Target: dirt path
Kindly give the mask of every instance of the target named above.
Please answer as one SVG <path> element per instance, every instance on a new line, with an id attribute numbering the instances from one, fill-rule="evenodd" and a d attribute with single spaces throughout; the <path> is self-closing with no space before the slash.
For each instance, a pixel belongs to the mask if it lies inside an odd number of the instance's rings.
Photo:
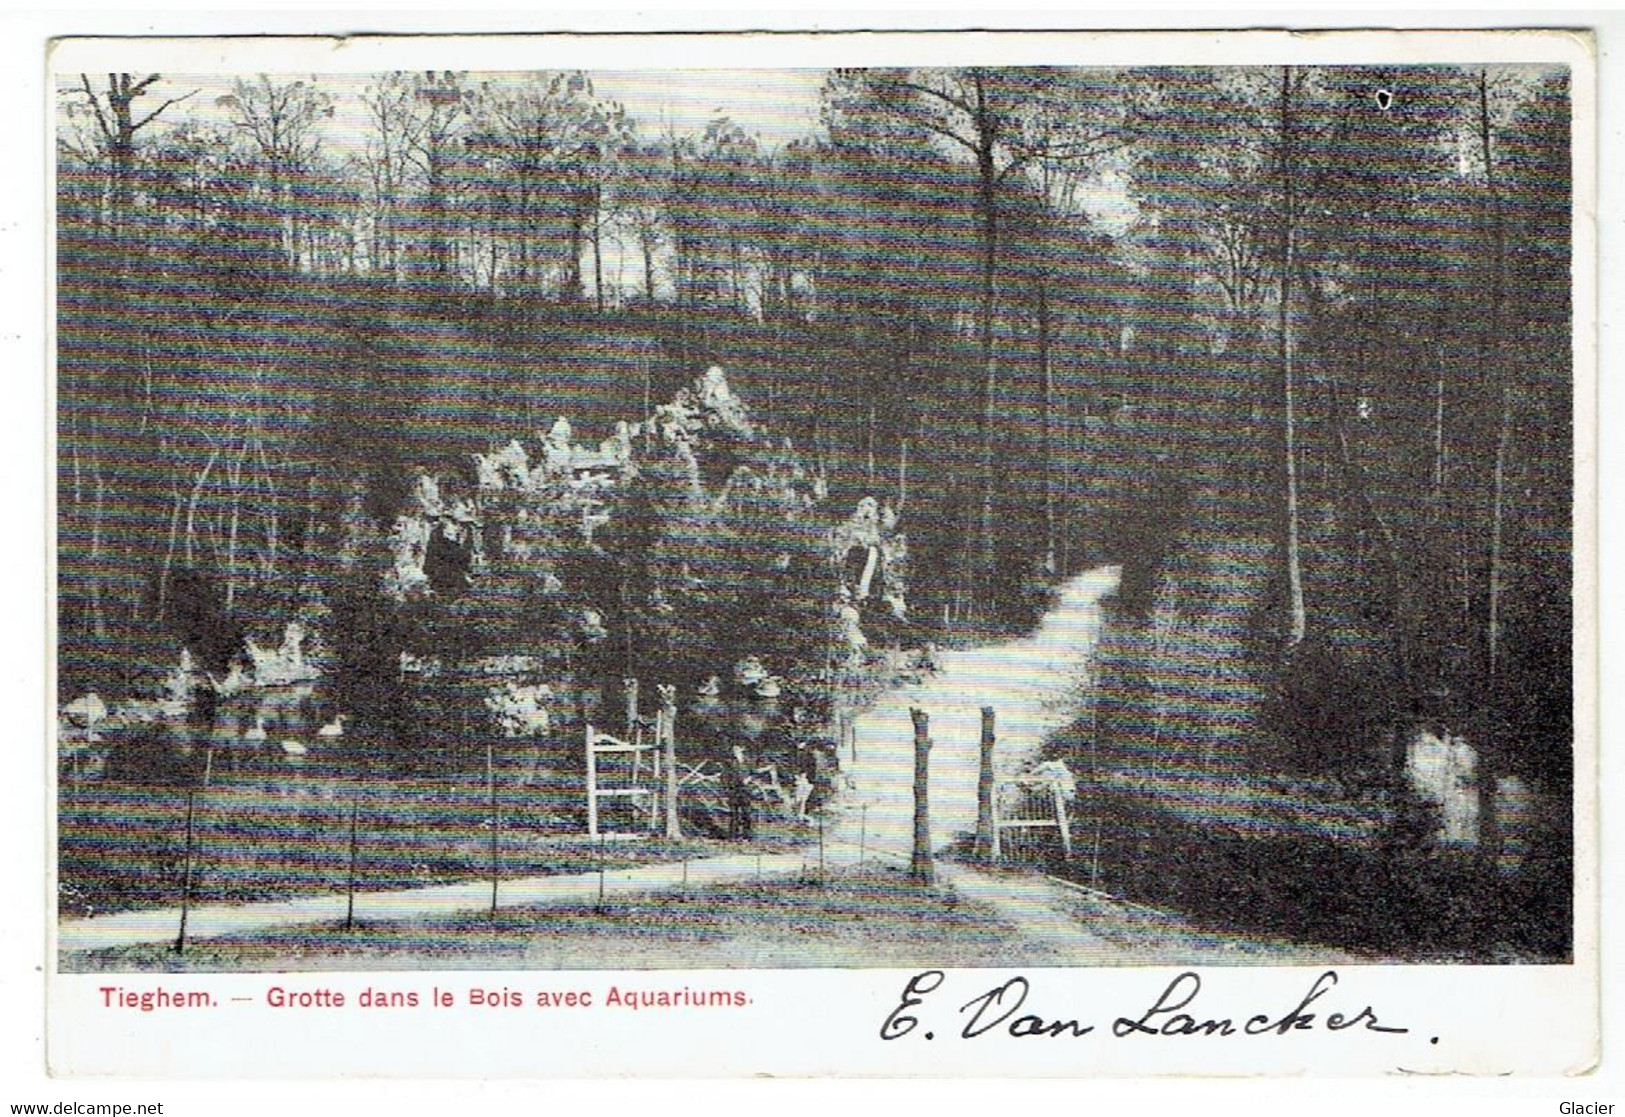
<path id="1" fill-rule="evenodd" d="M 818 854 L 816 848 L 797 853 L 742 853 L 605 871 L 603 878 L 604 898 L 690 886 L 695 888 L 729 881 L 797 875 L 817 865 Z M 340 923 L 347 917 L 347 898 L 341 893 L 235 905 L 211 904 L 192 907 L 187 916 L 187 937 L 200 939 L 256 933 L 283 927 Z M 380 892 L 357 892 L 355 899 L 355 919 L 368 923 L 441 919 L 489 907 L 492 898 L 489 880 Z M 59 922 L 56 935 L 59 954 L 175 941 L 179 930 L 179 908 L 156 908 Z M 501 907 L 591 906 L 598 901 L 600 881 L 596 872 L 502 880 L 497 895 Z M 825 862 L 831 870 L 858 862 L 858 848 L 841 843 L 826 843 Z"/>
<path id="2" fill-rule="evenodd" d="M 1103 568 L 1076 577 L 1061 588 L 1056 606 L 1032 635 L 987 646 L 942 653 L 940 671 L 921 684 L 888 691 L 858 722 L 859 755 L 848 767 L 855 791 L 843 796 L 839 817 L 832 819 L 824 856 L 831 869 L 858 862 L 860 854 L 907 857 L 912 835 L 912 726 L 908 711 L 915 705 L 932 714 L 931 799 L 933 842 L 939 849 L 974 826 L 981 705 L 997 709 L 1000 767 L 1010 767 L 1035 751 L 1044 735 L 1067 721 L 1069 696 L 1093 649 L 1100 627 L 1099 600 L 1117 587 L 1118 568 Z M 969 897 L 981 901 L 1062 956 L 1075 958 L 1101 941 L 1054 915 L 1064 907 L 1052 888 L 1038 881 L 1023 882 L 961 866 L 946 868 L 944 878 Z M 727 854 L 692 861 L 607 871 L 602 879 L 606 896 L 798 873 L 818 856 L 815 852 L 787 854 Z M 261 932 L 272 928 L 340 922 L 347 911 L 343 894 L 236 905 L 206 904 L 189 911 L 187 934 L 199 939 Z M 490 882 L 472 881 L 450 885 L 356 895 L 355 916 L 364 921 L 430 920 L 481 909 L 490 903 Z M 164 908 L 61 921 L 56 946 L 65 953 L 174 941 L 179 928 L 179 909 Z M 600 876 L 594 872 L 503 880 L 498 895 L 502 906 L 576 906 L 596 903 Z"/>
<path id="3" fill-rule="evenodd" d="M 921 708 L 930 715 L 930 806 L 933 846 L 939 850 L 975 826 L 981 707 L 996 709 L 997 768 L 1008 771 L 1035 752 L 1043 738 L 1069 721 L 1071 696 L 1092 655 L 1101 630 L 1100 600 L 1117 589 L 1120 567 L 1102 567 L 1077 576 L 1060 588 L 1057 603 L 1032 635 L 994 644 L 939 653 L 939 670 L 921 683 L 891 689 L 857 719 L 857 760 L 841 757 L 854 789 L 843 797 L 838 834 L 851 841 L 863 827 L 869 845 L 895 852 L 908 852 L 912 841 L 913 734 L 910 707 Z"/>
<path id="4" fill-rule="evenodd" d="M 943 654 L 939 672 L 922 683 L 890 690 L 858 720 L 859 756 L 846 766 L 854 788 L 843 796 L 824 843 L 824 863 L 833 871 L 874 857 L 904 864 L 912 842 L 912 706 L 932 714 L 931 800 L 933 844 L 940 849 L 974 828 L 981 706 L 992 705 L 998 713 L 999 767 L 1007 771 L 1035 752 L 1044 736 L 1067 722 L 1077 681 L 1084 675 L 1100 631 L 1100 599 L 1117 588 L 1118 568 L 1101 568 L 1079 576 L 1063 586 L 1056 606 L 1034 634 L 1018 639 Z M 1066 965 L 1243 961 L 1258 949 L 1188 928 L 1181 921 L 1069 888 L 1042 875 L 985 869 L 944 860 L 937 863 L 940 881 L 1011 928 L 1019 939 L 1011 944 L 1028 963 Z M 503 880 L 498 893 L 501 907 L 592 907 L 601 895 L 607 900 L 735 881 L 802 876 L 819 862 L 815 847 L 793 853 L 730 853 L 688 861 L 597 872 Z M 188 936 L 199 939 L 256 934 L 280 928 L 339 923 L 347 915 L 344 895 L 326 895 L 252 904 L 199 906 L 188 914 Z M 492 899 L 488 880 L 356 895 L 354 916 L 365 923 L 432 921 L 486 908 Z M 180 912 L 169 908 L 62 921 L 56 943 L 61 955 L 175 941 Z"/>
<path id="5" fill-rule="evenodd" d="M 980 904 L 1017 931 L 1023 940 L 1039 953 L 1040 961 L 1058 965 L 1120 964 L 1130 960 L 1124 948 L 1094 933 L 1075 915 L 1060 887 L 1039 876 L 1017 876 L 988 872 L 967 865 L 944 861 L 937 864 L 937 878 L 967 900 Z"/>

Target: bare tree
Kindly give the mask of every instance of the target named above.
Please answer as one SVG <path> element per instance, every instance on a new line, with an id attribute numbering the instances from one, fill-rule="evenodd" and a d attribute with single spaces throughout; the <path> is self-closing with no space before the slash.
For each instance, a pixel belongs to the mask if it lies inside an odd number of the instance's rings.
<path id="1" fill-rule="evenodd" d="M 221 104 L 233 112 L 234 126 L 249 137 L 263 160 L 283 231 L 283 247 L 288 266 L 297 267 L 301 261 L 300 212 L 304 207 L 295 198 L 303 178 L 313 165 L 320 146 L 319 122 L 333 115 L 332 100 L 322 89 L 300 80 L 280 85 L 263 74 L 254 81 L 237 80 L 232 93 L 221 99 Z"/>
<path id="2" fill-rule="evenodd" d="M 150 511 L 153 522 L 161 522 L 161 515 L 149 509 L 152 495 L 142 485 L 130 485 L 116 458 L 106 461 L 107 447 L 127 445 L 130 436 L 147 433 L 151 381 L 134 364 L 108 371 L 119 406 L 109 409 L 73 408 L 67 416 L 76 481 L 72 489 L 76 502 L 89 499 L 89 618 L 92 634 L 99 639 L 107 635 L 109 598 L 118 597 L 125 612 L 135 612 L 139 570 L 145 559 L 142 540 L 118 528 L 130 519 L 142 522 L 142 512 Z M 162 79 L 160 74 L 108 73 L 104 88 L 97 89 L 86 74 L 80 74 L 80 86 L 94 118 L 101 157 L 106 161 L 110 186 L 105 225 L 111 235 L 105 278 L 115 281 L 106 294 L 122 303 L 131 299 L 135 249 L 129 231 L 137 174 L 137 137 L 167 110 L 193 96 L 195 91 L 167 98 L 145 113 L 136 104 Z M 118 563 L 107 562 L 108 549 L 119 555 Z M 128 307 L 107 310 L 114 317 Z"/>
<path id="3" fill-rule="evenodd" d="M 975 165 L 980 257 L 977 323 L 982 369 L 979 469 L 980 488 L 977 568 L 985 575 L 994 567 L 995 444 L 998 362 L 994 339 L 1002 191 L 1008 179 L 1045 162 L 1080 162 L 1095 159 L 1130 142 L 1134 134 L 1130 102 L 1122 96 L 1103 105 L 1092 96 L 1087 82 L 1066 82 L 1050 69 L 879 69 L 841 72 L 833 107 L 838 114 L 878 118 L 924 134 L 969 158 Z M 1045 119 L 1046 107 L 1052 108 L 1065 103 L 1065 126 Z"/>
<path id="4" fill-rule="evenodd" d="M 1294 178 L 1297 173 L 1293 113 L 1294 74 L 1291 66 L 1282 67 L 1279 86 L 1278 135 L 1279 199 L 1277 265 L 1278 299 L 1277 312 L 1283 477 L 1284 481 L 1282 541 L 1287 586 L 1286 643 L 1289 648 L 1303 641 L 1307 626 L 1300 547 L 1299 488 L 1296 436 L 1296 392 L 1292 316 L 1293 278 L 1295 270 L 1295 207 Z"/>
<path id="5" fill-rule="evenodd" d="M 668 208 L 672 183 L 670 151 L 660 143 L 634 143 L 621 153 L 620 161 L 622 168 L 620 218 L 632 233 L 642 263 L 644 299 L 651 304 L 656 300 L 656 257 L 668 243 L 669 217 Z"/>
<path id="6" fill-rule="evenodd" d="M 111 169 L 112 192 L 110 225 L 116 236 L 121 235 L 127 219 L 134 188 L 137 134 L 158 119 L 165 111 L 195 95 L 195 91 L 168 98 L 144 114 L 138 114 L 134 106 L 162 76 L 155 73 L 139 78 L 127 73 L 108 73 L 105 88 L 99 91 L 93 87 L 88 75 L 81 74 L 81 88 L 92 110 L 103 149 Z"/>
<path id="7" fill-rule="evenodd" d="M 415 165 L 411 157 L 424 126 L 417 108 L 415 87 L 402 73 L 389 73 L 367 89 L 362 97 L 373 127 L 361 156 L 368 175 L 371 215 L 370 260 L 372 271 L 391 275 L 398 281 L 403 278 L 403 250 L 398 222 L 398 211 L 408 186 L 408 176 Z"/>
<path id="8" fill-rule="evenodd" d="M 450 210 L 458 169 L 464 165 L 463 142 L 467 132 L 471 95 L 460 72 L 430 72 L 412 78 L 419 124 L 408 150 L 424 179 L 426 192 L 427 267 L 430 273 L 443 279 L 451 277 L 455 268 L 456 252 L 451 230 Z"/>

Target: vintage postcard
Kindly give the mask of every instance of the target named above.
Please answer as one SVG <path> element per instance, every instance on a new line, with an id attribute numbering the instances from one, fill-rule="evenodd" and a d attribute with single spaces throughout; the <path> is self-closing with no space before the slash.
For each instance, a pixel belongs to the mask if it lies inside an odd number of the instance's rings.
<path id="1" fill-rule="evenodd" d="M 54 789 L 49 1065 L 56 1076 L 343 1077 L 1585 1074 L 1599 1055 L 1595 553 L 1595 72 L 1588 34 L 1182 32 L 59 40 L 49 56 L 54 204 Z"/>

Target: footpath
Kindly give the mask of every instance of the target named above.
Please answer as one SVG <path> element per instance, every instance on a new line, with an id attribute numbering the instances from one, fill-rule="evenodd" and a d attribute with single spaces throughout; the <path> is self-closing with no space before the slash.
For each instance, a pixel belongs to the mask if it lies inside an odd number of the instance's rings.
<path id="1" fill-rule="evenodd" d="M 1044 736 L 1069 720 L 1071 700 L 1088 668 L 1100 630 L 1100 600 L 1117 588 L 1118 568 L 1102 568 L 1077 576 L 1060 589 L 1056 606 L 1031 636 L 943 653 L 939 670 L 925 681 L 889 690 L 857 720 L 858 754 L 844 766 L 852 785 L 833 814 L 823 850 L 826 867 L 837 870 L 874 857 L 906 863 L 912 843 L 913 707 L 930 712 L 932 740 L 930 802 L 933 847 L 939 850 L 974 827 L 981 706 L 997 710 L 1000 768 L 1008 768 L 1035 753 Z M 787 853 L 738 853 L 621 869 L 501 880 L 497 900 L 501 907 L 579 907 L 637 894 L 801 874 L 818 863 L 816 849 Z M 984 905 L 1061 962 L 1120 955 L 1123 950 L 1090 933 L 1076 918 L 1076 898 L 1041 877 L 991 872 L 939 860 L 939 878 L 966 898 Z M 246 935 L 282 928 L 338 924 L 347 918 L 347 896 L 332 894 L 244 904 L 205 904 L 188 909 L 186 933 L 189 940 Z M 367 923 L 442 919 L 491 906 L 490 880 L 409 889 L 355 893 L 354 918 Z M 173 942 L 179 931 L 179 908 L 158 908 L 61 921 L 55 935 L 58 954 Z"/>

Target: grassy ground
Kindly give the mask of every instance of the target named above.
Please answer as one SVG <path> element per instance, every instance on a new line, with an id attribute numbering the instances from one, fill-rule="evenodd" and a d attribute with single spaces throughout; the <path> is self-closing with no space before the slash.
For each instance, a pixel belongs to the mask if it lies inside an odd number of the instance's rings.
<path id="1" fill-rule="evenodd" d="M 96 952 L 71 959 L 72 970 L 96 972 L 262 972 L 284 970 L 489 969 L 596 969 L 774 967 L 1002 966 L 1046 960 L 1041 951 L 1027 949 L 1009 925 L 943 887 L 924 888 L 909 881 L 904 869 L 872 864 L 833 872 L 821 883 L 812 876 L 613 898 L 601 913 L 591 907 L 501 910 L 495 917 L 475 913 L 450 920 L 363 924 L 349 931 L 338 925 L 304 927 L 243 938 L 194 942 L 179 956 L 163 945 Z"/>
<path id="2" fill-rule="evenodd" d="M 1557 962 L 1570 956 L 1572 913 L 1567 909 L 1561 819 L 1543 818 L 1531 838 L 1527 861 L 1515 872 L 1492 873 L 1467 854 L 1433 847 L 1422 832 L 1381 828 L 1381 806 L 1289 787 L 1283 776 L 1274 786 L 1239 787 L 1232 781 L 1186 771 L 1118 781 L 1103 779 L 1081 797 L 1072 823 L 1077 857 L 1056 870 L 1074 880 L 1241 935 L 1271 935 L 1429 962 Z"/>
<path id="3" fill-rule="evenodd" d="M 491 867 L 491 809 L 484 772 L 433 778 L 375 775 L 352 780 L 314 765 L 302 769 L 252 773 L 221 771 L 195 792 L 193 810 L 194 902 L 241 902 L 344 890 L 348 879 L 352 812 L 354 807 L 358 889 L 369 891 L 408 888 L 484 877 Z M 59 909 L 65 915 L 82 916 L 179 903 L 186 842 L 186 790 L 96 780 L 62 787 L 59 802 Z M 497 847 L 504 877 L 580 872 L 596 868 L 601 855 L 610 868 L 703 855 L 715 844 L 702 840 L 673 843 L 658 839 L 597 844 L 586 839 L 579 786 L 563 776 L 545 770 L 529 781 L 512 771 L 499 774 L 496 799 L 501 823 Z M 759 810 L 756 847 L 770 850 L 805 843 L 811 832 Z"/>
<path id="4" fill-rule="evenodd" d="M 989 967 L 1128 964 L 1276 965 L 1360 961 L 1354 954 L 1196 925 L 1170 915 L 1050 885 L 1055 907 L 1039 919 L 1063 918 L 1080 932 L 1075 952 L 1030 935 L 983 904 L 960 896 L 945 884 L 925 888 L 911 881 L 902 867 L 873 862 L 831 871 L 822 881 L 811 871 L 800 877 L 611 897 L 601 912 L 588 903 L 576 907 L 512 908 L 443 919 L 307 926 L 225 939 L 193 940 L 179 956 L 163 944 L 68 955 L 61 964 L 69 972 L 252 972 L 501 969 L 508 970 L 871 967 Z M 1010 871 L 1031 884 L 1031 875 Z"/>

